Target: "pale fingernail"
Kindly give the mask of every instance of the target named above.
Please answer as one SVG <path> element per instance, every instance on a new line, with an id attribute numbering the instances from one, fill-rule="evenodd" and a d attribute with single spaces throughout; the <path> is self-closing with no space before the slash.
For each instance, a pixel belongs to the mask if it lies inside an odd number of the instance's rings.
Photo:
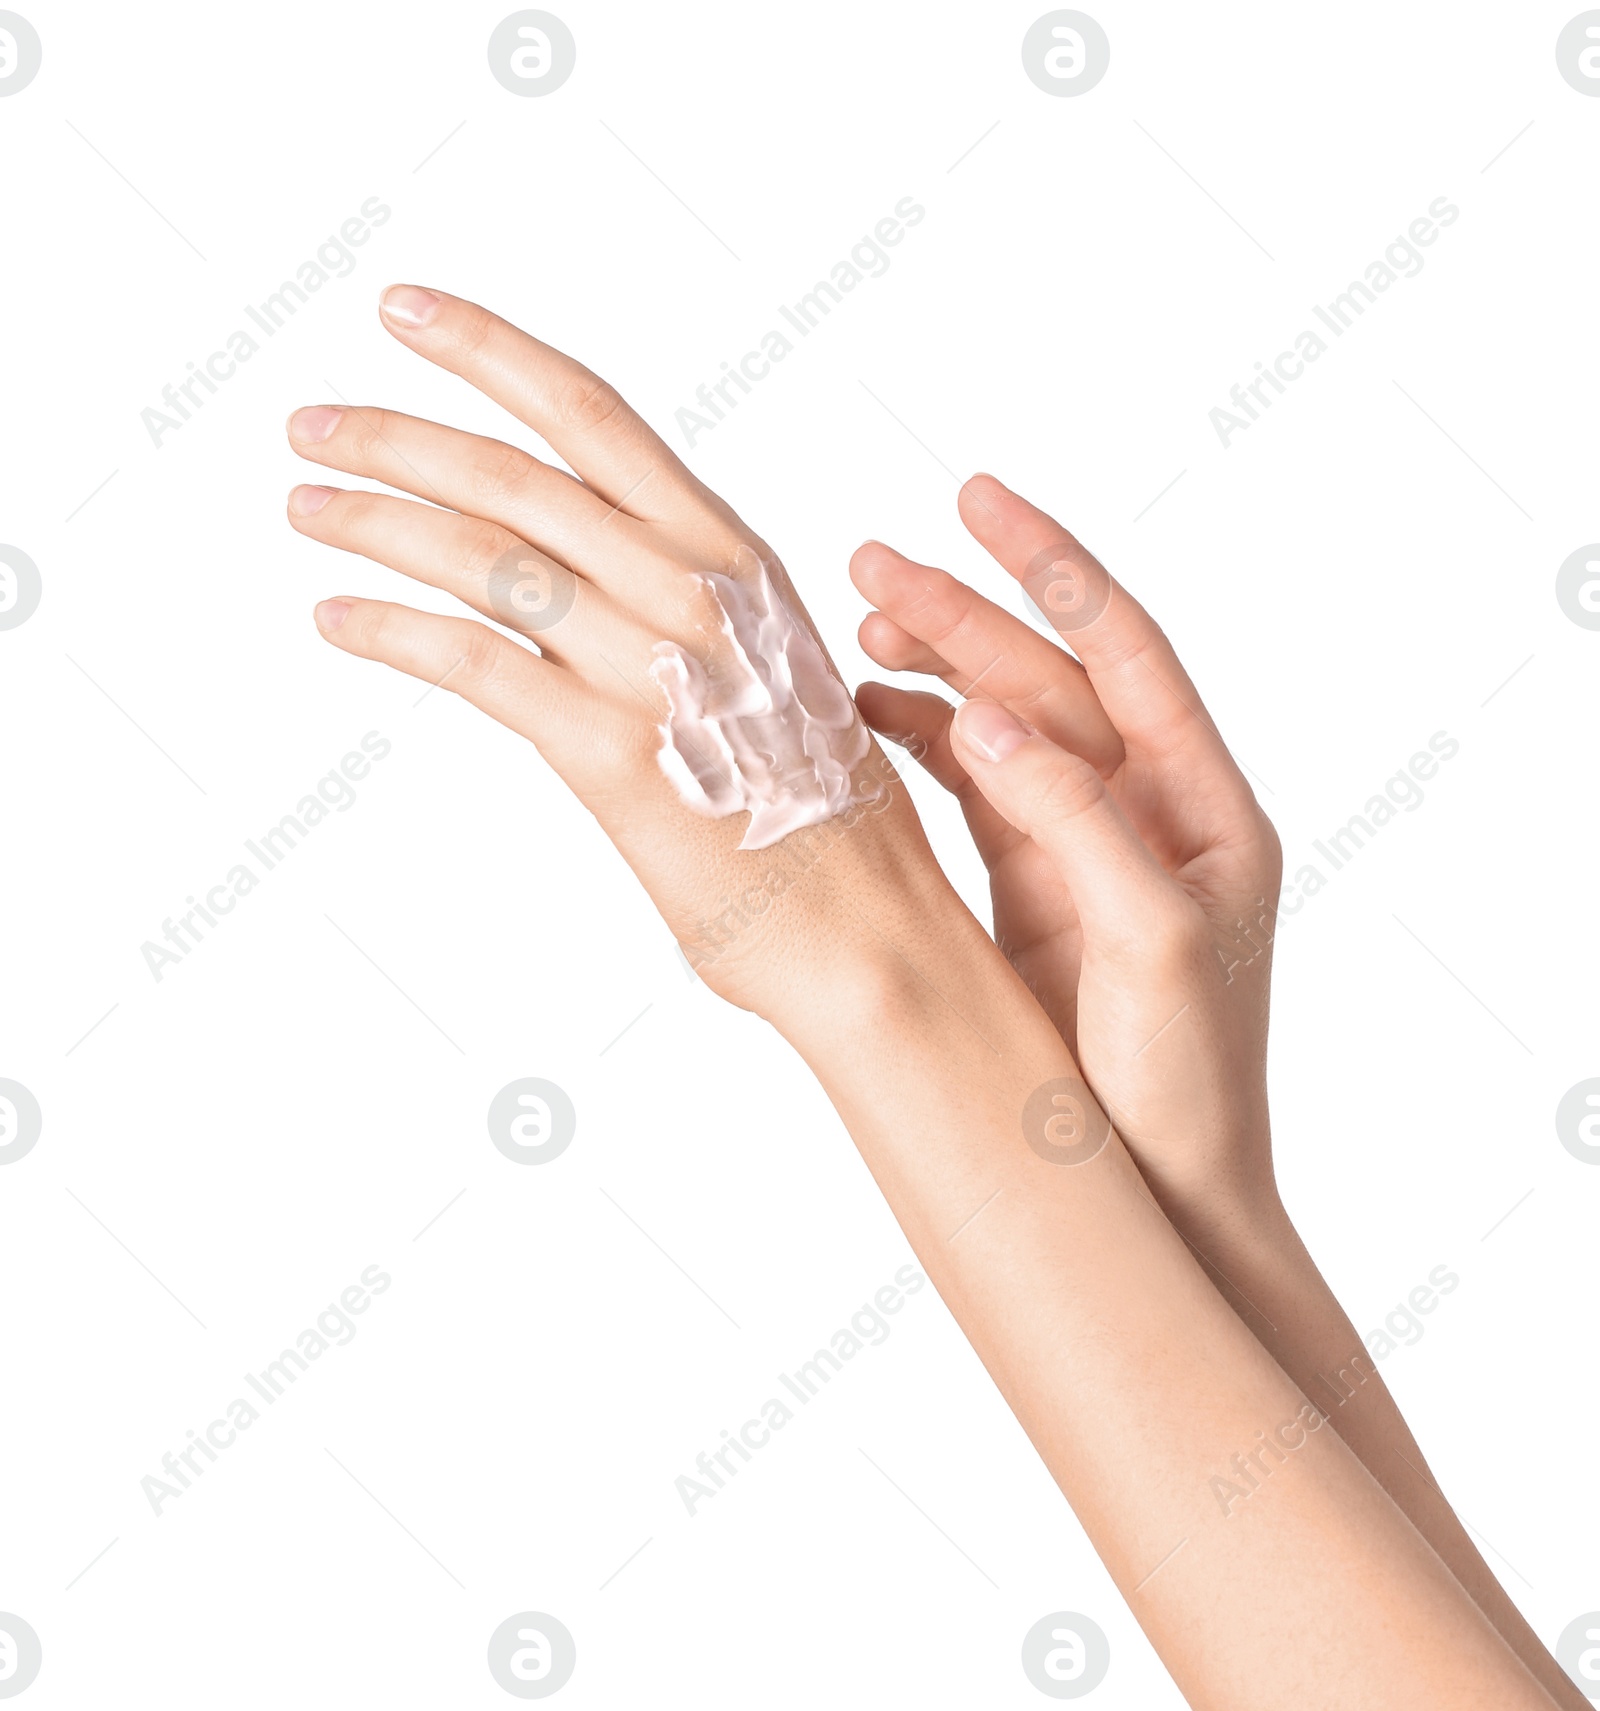
<path id="1" fill-rule="evenodd" d="M 330 406 L 305 407 L 293 413 L 289 420 L 289 432 L 294 439 L 302 443 L 319 443 L 329 438 L 337 426 L 342 415 L 340 408 Z"/>
<path id="2" fill-rule="evenodd" d="M 307 484 L 294 487 L 289 496 L 289 508 L 292 514 L 303 517 L 314 515 L 324 507 L 337 491 L 331 487 Z"/>
<path id="3" fill-rule="evenodd" d="M 320 629 L 325 633 L 338 629 L 351 609 L 351 602 L 343 600 L 335 599 L 319 603 L 314 611 L 314 618 Z"/>
<path id="4" fill-rule="evenodd" d="M 434 318 L 441 300 L 438 294 L 420 287 L 402 284 L 389 287 L 382 295 L 380 301 L 381 311 L 386 318 L 406 328 L 417 328 L 426 325 Z"/>
<path id="5" fill-rule="evenodd" d="M 963 742 L 985 759 L 997 763 L 1003 761 L 1028 739 L 1030 729 L 994 701 L 970 700 L 963 703 L 955 715 L 955 726 Z"/>

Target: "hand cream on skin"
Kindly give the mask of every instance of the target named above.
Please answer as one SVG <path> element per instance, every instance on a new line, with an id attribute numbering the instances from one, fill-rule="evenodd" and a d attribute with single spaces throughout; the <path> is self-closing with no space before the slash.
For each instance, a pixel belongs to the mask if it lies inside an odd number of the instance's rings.
<path id="1" fill-rule="evenodd" d="M 734 560 L 740 579 L 711 572 L 700 577 L 717 608 L 720 637 L 703 663 L 671 642 L 656 642 L 650 674 L 669 702 L 658 762 L 686 807 L 717 819 L 746 810 L 752 815 L 739 849 L 766 848 L 798 828 L 818 824 L 882 792 L 881 785 L 858 793 L 851 775 L 869 753 L 870 739 L 847 690 L 832 671 L 818 642 L 784 606 L 766 566 L 751 548 L 741 546 Z"/>

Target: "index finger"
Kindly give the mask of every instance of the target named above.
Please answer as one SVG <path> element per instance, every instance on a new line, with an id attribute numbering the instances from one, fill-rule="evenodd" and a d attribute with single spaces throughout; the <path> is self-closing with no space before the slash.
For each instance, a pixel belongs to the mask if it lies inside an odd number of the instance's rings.
<path id="1" fill-rule="evenodd" d="M 579 363 L 475 303 L 416 285 L 394 285 L 383 293 L 379 311 L 388 330 L 420 355 L 463 378 L 537 432 L 585 483 L 614 507 L 650 522 L 681 522 L 700 485 L 672 451 L 610 384 Z"/>
<path id="2" fill-rule="evenodd" d="M 1158 760 L 1199 768 L 1213 784 L 1253 802 L 1251 791 L 1171 645 L 1151 616 L 1061 524 L 989 475 L 976 475 L 962 487 L 958 504 L 967 529 L 1028 592 L 1084 666 L 1106 712 L 1124 739 Z"/>

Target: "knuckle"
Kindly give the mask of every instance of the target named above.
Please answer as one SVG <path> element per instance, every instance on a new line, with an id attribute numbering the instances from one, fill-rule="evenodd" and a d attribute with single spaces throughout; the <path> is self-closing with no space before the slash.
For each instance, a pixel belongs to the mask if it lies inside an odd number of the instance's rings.
<path id="1" fill-rule="evenodd" d="M 464 566 L 469 575 L 480 578 L 487 578 L 501 559 L 519 545 L 517 538 L 496 524 L 479 519 L 471 519 L 468 524 L 462 543 L 462 555 Z"/>
<path id="2" fill-rule="evenodd" d="M 1054 704 L 1058 693 L 1059 685 L 1050 679 L 1040 679 L 1024 689 L 1006 695 L 1006 705 L 1014 712 L 1036 725 L 1042 722 L 1032 717 L 1035 713 Z"/>
<path id="3" fill-rule="evenodd" d="M 1271 819 L 1263 812 L 1258 810 L 1256 829 L 1256 843 L 1262 865 L 1274 879 L 1281 875 L 1283 866 L 1283 848 L 1281 839 Z"/>
<path id="4" fill-rule="evenodd" d="M 452 332 L 459 351 L 468 356 L 475 354 L 488 343 L 492 335 L 496 318 L 491 312 L 477 304 L 463 304 L 455 310 Z"/>
<path id="5" fill-rule="evenodd" d="M 1060 763 L 1051 767 L 1046 777 L 1040 782 L 1033 812 L 1034 819 L 1041 823 L 1059 825 L 1074 820 L 1097 805 L 1105 795 L 1104 783 L 1093 767 L 1075 756 L 1064 755 Z"/>
<path id="6" fill-rule="evenodd" d="M 474 460 L 472 477 L 475 495 L 481 499 L 491 501 L 503 499 L 519 491 L 526 483 L 536 463 L 532 456 L 518 447 L 502 442 L 488 442 Z"/>
<path id="7" fill-rule="evenodd" d="M 1149 934 L 1158 963 L 1172 972 L 1194 968 L 1203 960 L 1215 954 L 1212 938 L 1203 912 L 1188 896 L 1178 891 L 1164 888 L 1152 899 L 1150 906 Z"/>
<path id="8" fill-rule="evenodd" d="M 349 538 L 365 536 L 371 532 L 372 526 L 378 519 L 380 496 L 360 490 L 348 490 L 335 495 L 321 514 L 326 520 L 326 526 Z"/>
<path id="9" fill-rule="evenodd" d="M 611 384 L 587 371 L 581 371 L 561 384 L 553 400 L 553 413 L 561 425 L 571 430 L 590 432 L 602 429 L 616 420 L 626 408 L 621 395 Z"/>
<path id="10" fill-rule="evenodd" d="M 393 611 L 380 602 L 369 603 L 359 601 L 340 627 L 359 643 L 362 652 L 379 660 L 392 661 L 399 651 L 395 645 Z"/>
<path id="11" fill-rule="evenodd" d="M 1120 669 L 1137 660 L 1163 678 L 1178 663 L 1166 634 L 1145 607 L 1091 558 L 1104 592 L 1097 614 L 1084 627 L 1086 641 L 1092 638 L 1096 669 Z"/>
<path id="12" fill-rule="evenodd" d="M 654 768 L 661 743 L 660 728 L 643 718 L 629 718 L 609 739 L 615 746 L 619 756 L 630 772 L 648 767 Z"/>
<path id="13" fill-rule="evenodd" d="M 481 624 L 467 623 L 459 637 L 459 664 L 452 673 L 448 686 L 463 694 L 480 691 L 493 682 L 501 669 L 504 645 L 501 638 Z"/>
<path id="14" fill-rule="evenodd" d="M 934 577 L 906 607 L 906 618 L 922 640 L 937 647 L 956 636 L 968 626 L 975 610 L 975 598 L 970 590 L 948 578 Z"/>
<path id="15" fill-rule="evenodd" d="M 1143 622 L 1126 624 L 1110 630 L 1101 640 L 1103 667 L 1115 669 L 1139 660 L 1149 664 L 1152 657 L 1161 658 L 1170 654 L 1170 644 L 1163 630 L 1153 621 L 1146 617 Z"/>
<path id="16" fill-rule="evenodd" d="M 335 440 L 343 436 L 349 455 L 362 465 L 369 466 L 376 462 L 386 445 L 385 418 L 387 413 L 379 410 L 359 409 L 346 412 L 341 423 L 342 435 L 336 433 Z"/>
<path id="17" fill-rule="evenodd" d="M 693 563 L 729 576 L 736 581 L 752 581 L 757 579 L 761 566 L 772 566 L 774 558 L 769 549 L 754 547 L 736 523 L 714 516 L 709 523 L 695 532 Z"/>

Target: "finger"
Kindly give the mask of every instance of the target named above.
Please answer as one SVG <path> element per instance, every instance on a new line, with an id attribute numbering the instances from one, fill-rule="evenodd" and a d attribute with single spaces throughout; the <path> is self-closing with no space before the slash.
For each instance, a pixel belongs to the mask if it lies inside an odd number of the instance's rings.
<path id="1" fill-rule="evenodd" d="M 1064 651 L 948 573 L 913 561 L 881 543 L 868 541 L 852 557 L 850 571 L 857 588 L 906 635 L 923 644 L 948 670 L 916 664 L 892 669 L 933 669 L 963 695 L 981 694 L 1000 703 L 1108 775 L 1123 761 L 1123 742 L 1080 664 Z M 874 636 L 893 646 L 898 640 L 880 631 Z"/>
<path id="2" fill-rule="evenodd" d="M 293 449 L 305 459 L 410 493 L 457 512 L 497 523 L 570 567 L 601 582 L 621 580 L 626 573 L 617 558 L 636 550 L 631 519 L 611 515 L 602 499 L 569 476 L 514 446 L 397 412 L 356 406 L 314 406 L 295 411 L 287 427 Z"/>
<path id="3" fill-rule="evenodd" d="M 865 653 L 884 669 L 897 672 L 913 672 L 936 676 L 948 682 L 957 674 L 947 660 L 882 613 L 876 611 L 868 614 L 858 629 L 858 639 Z"/>
<path id="4" fill-rule="evenodd" d="M 1102 777 L 1089 763 L 1028 728 L 997 703 L 981 699 L 963 702 L 952 723 L 952 751 L 992 807 L 1044 849 L 1073 896 L 1087 943 L 1136 955 L 1151 943 L 1167 943 L 1180 921 L 1200 918 L 1198 909 L 1161 867 L 1112 798 Z"/>
<path id="5" fill-rule="evenodd" d="M 543 652 L 567 661 L 632 648 L 632 627 L 624 623 L 616 605 L 598 589 L 497 524 L 394 496 L 308 485 L 295 488 L 288 498 L 288 520 L 299 533 L 334 547 L 360 555 L 456 596 L 483 614 L 535 641 Z"/>
<path id="6" fill-rule="evenodd" d="M 586 691 L 578 677 L 474 620 L 426 614 L 401 605 L 347 597 L 320 602 L 314 614 L 323 637 L 346 652 L 381 663 L 456 694 L 535 744 L 558 773 L 581 792 L 596 755 L 626 753 L 641 731 L 653 740 L 653 729 L 614 702 Z"/>
<path id="7" fill-rule="evenodd" d="M 1128 745 L 1136 744 L 1157 760 L 1179 763 L 1189 788 L 1209 796 L 1217 807 L 1254 806 L 1254 797 L 1164 634 L 1146 612 L 1060 524 L 988 475 L 978 475 L 962 486 L 958 506 L 967 529 L 1027 590 L 1083 664 L 1106 712 Z"/>
<path id="8" fill-rule="evenodd" d="M 907 750 L 936 781 L 959 800 L 971 835 L 986 868 L 992 869 L 1024 837 L 986 800 L 951 747 L 950 736 L 953 708 L 936 694 L 869 682 L 858 687 L 855 700 L 864 720 L 873 731 Z"/>
<path id="9" fill-rule="evenodd" d="M 891 740 L 911 754 L 939 784 L 955 795 L 970 783 L 968 775 L 951 750 L 948 738 L 953 708 L 936 695 L 868 681 L 860 685 L 854 698 L 865 722 L 876 733 Z"/>
<path id="10" fill-rule="evenodd" d="M 475 303 L 417 286 L 396 284 L 383 293 L 379 311 L 388 330 L 417 353 L 465 379 L 539 434 L 596 494 L 635 517 L 659 521 L 676 521 L 700 486 L 680 460 L 609 384 L 572 358 L 547 345 Z"/>

